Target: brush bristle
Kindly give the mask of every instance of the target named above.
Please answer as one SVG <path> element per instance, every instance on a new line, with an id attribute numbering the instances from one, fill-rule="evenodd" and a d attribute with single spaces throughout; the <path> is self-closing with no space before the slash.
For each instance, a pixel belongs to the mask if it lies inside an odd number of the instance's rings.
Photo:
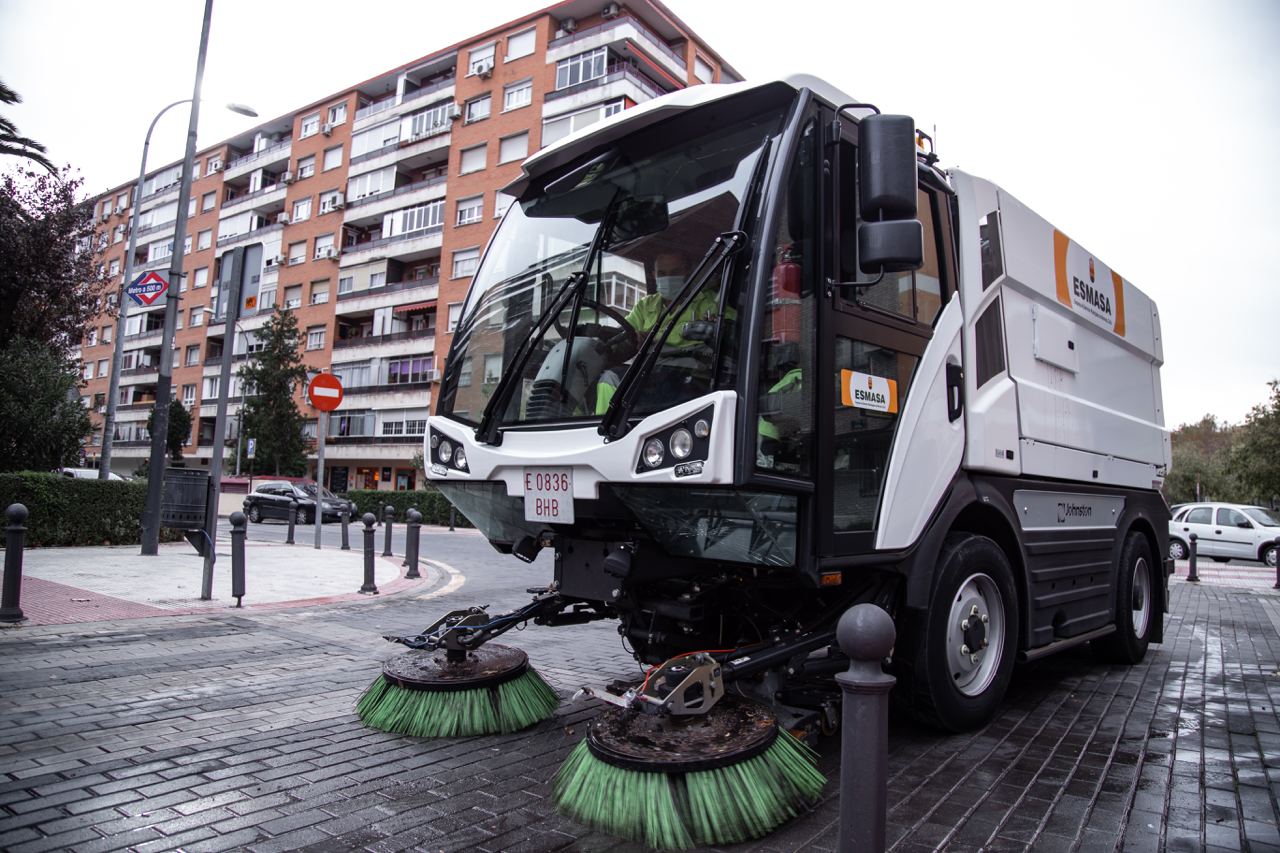
<path id="1" fill-rule="evenodd" d="M 558 810 L 587 826 L 662 849 L 687 849 L 694 846 L 736 843 L 762 837 L 818 800 L 826 778 L 815 768 L 816 753 L 788 733 L 782 730 L 766 751 L 745 761 L 718 769 L 672 774 L 626 770 L 609 764 L 593 755 L 585 741 L 578 744 L 559 771 L 553 785 L 553 798 Z"/>
<path id="2" fill-rule="evenodd" d="M 455 737 L 511 733 L 531 726 L 550 716 L 559 704 L 554 690 L 531 668 L 517 677 L 494 687 L 452 691 L 434 691 L 403 688 L 380 675 L 361 696 L 357 704 L 357 714 L 365 725 L 379 730 L 419 737 Z"/>

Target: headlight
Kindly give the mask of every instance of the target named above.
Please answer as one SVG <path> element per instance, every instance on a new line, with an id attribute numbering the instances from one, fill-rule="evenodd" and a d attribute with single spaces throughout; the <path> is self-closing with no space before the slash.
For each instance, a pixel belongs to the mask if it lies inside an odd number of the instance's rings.
<path id="1" fill-rule="evenodd" d="M 709 422 L 704 419 L 699 419 L 694 426 L 694 434 L 699 438 L 706 438 L 709 436 L 710 428 Z"/>
<path id="2" fill-rule="evenodd" d="M 665 453 L 662 440 L 654 438 L 647 441 L 643 450 L 643 460 L 647 466 L 652 468 L 660 465 L 663 461 Z"/>
<path id="3" fill-rule="evenodd" d="M 467 462 L 465 452 L 463 448 L 459 445 L 454 456 L 454 462 L 457 468 L 466 470 L 467 466 Z"/>
<path id="4" fill-rule="evenodd" d="M 434 449 L 439 445 L 440 439 L 439 435 L 433 432 L 430 437 L 430 446 Z"/>
<path id="5" fill-rule="evenodd" d="M 445 463 L 449 463 L 453 455 L 454 448 L 450 442 L 446 440 L 440 440 L 437 450 L 440 460 Z"/>
<path id="6" fill-rule="evenodd" d="M 672 455 L 677 459 L 684 459 L 688 457 L 692 449 L 692 442 L 693 438 L 688 429 L 681 428 L 674 431 L 669 440 L 669 444 Z"/>

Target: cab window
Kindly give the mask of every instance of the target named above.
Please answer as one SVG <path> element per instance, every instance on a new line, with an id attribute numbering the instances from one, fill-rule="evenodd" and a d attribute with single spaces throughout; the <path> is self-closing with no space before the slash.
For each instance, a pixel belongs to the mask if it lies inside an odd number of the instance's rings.
<path id="1" fill-rule="evenodd" d="M 1245 516 L 1237 510 L 1226 508 L 1219 508 L 1217 512 L 1218 525 L 1234 527 L 1252 527 Z"/>
<path id="2" fill-rule="evenodd" d="M 1212 509 L 1208 507 L 1196 507 L 1188 512 L 1184 519 L 1185 523 L 1192 524 L 1212 524 Z"/>

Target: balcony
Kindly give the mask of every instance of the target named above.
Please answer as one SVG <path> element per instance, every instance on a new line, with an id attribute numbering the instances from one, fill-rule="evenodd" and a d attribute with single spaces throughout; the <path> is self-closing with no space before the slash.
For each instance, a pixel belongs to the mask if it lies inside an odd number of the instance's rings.
<path id="1" fill-rule="evenodd" d="M 399 163 L 407 161 L 412 165 L 424 165 L 431 159 L 424 156 L 448 148 L 451 142 L 452 123 L 436 125 L 426 132 L 414 137 L 399 140 L 394 144 L 351 158 L 349 178 Z"/>
<path id="2" fill-rule="evenodd" d="M 340 267 L 345 268 L 355 266 L 375 260 L 390 258 L 405 260 L 414 260 L 438 254 L 442 243 L 443 225 L 437 225 L 416 231 L 348 246 L 343 248 L 340 258 Z"/>
<path id="3" fill-rule="evenodd" d="M 263 227 L 239 234 L 220 237 L 217 242 L 217 248 L 220 250 L 231 247 L 239 243 L 262 239 L 268 234 L 283 230 L 283 224 L 274 223 Z"/>
<path id="4" fill-rule="evenodd" d="M 140 227 L 137 233 L 137 238 L 140 239 L 163 233 L 164 232 L 173 233 L 176 226 L 176 219 L 172 219 L 165 222 L 154 224 L 144 227 Z"/>
<path id="5" fill-rule="evenodd" d="M 355 360 L 361 357 L 411 355 L 421 355 L 434 352 L 435 342 L 435 329 L 419 330 L 341 339 L 334 340 L 333 348 L 335 353 L 341 349 L 344 358 Z"/>
<path id="6" fill-rule="evenodd" d="M 131 385 L 136 385 L 155 384 L 159 381 L 158 367 L 154 366 L 140 368 L 133 368 L 121 371 L 119 381 L 120 386 Z"/>
<path id="7" fill-rule="evenodd" d="M 224 181 L 235 179 L 260 168 L 282 162 L 288 161 L 291 155 L 291 147 L 292 139 L 290 138 L 273 144 L 256 152 L 253 152 L 231 160 L 226 164 L 224 172 Z"/>
<path id="8" fill-rule="evenodd" d="M 380 114 L 396 106 L 396 99 L 394 95 L 372 103 L 357 110 L 354 115 L 354 122 L 359 122 L 363 119 Z"/>
<path id="9" fill-rule="evenodd" d="M 160 326 L 156 328 L 146 330 L 130 335 L 125 335 L 124 339 L 125 345 L 134 345 L 133 349 L 138 345 L 144 345 L 152 343 L 159 344 L 163 330 Z"/>
<path id="10" fill-rule="evenodd" d="M 433 95 L 440 100 L 453 97 L 456 80 L 451 77 L 407 93 L 398 103 L 395 96 L 385 98 L 356 111 L 351 132 L 357 132 L 393 116 L 409 111 L 424 104 L 427 97 Z"/>
<path id="11" fill-rule="evenodd" d="M 375 218 L 379 218 L 384 214 L 405 207 L 443 197 L 447 187 L 447 175 L 440 175 L 435 177 L 375 194 L 347 201 L 344 221 L 349 222 Z"/>
<path id="12" fill-rule="evenodd" d="M 283 182 L 263 187 L 256 191 L 237 196 L 224 201 L 219 215 L 224 218 L 230 215 L 248 210 L 275 212 L 283 210 L 286 193 L 286 186 Z"/>
<path id="13" fill-rule="evenodd" d="M 402 306 L 417 303 L 434 302 L 438 297 L 438 279 L 420 279 L 393 283 L 381 287 L 364 289 L 338 295 L 338 304 L 335 308 L 335 315 L 351 315 L 374 311 L 381 308 Z"/>
<path id="14" fill-rule="evenodd" d="M 138 205 L 156 203 L 163 203 L 173 200 L 177 200 L 181 183 L 180 180 L 173 183 L 155 190 L 151 193 L 139 199 Z"/>
<path id="15" fill-rule="evenodd" d="M 629 65 L 617 63 L 608 67 L 604 76 L 545 94 L 543 117 L 548 118 L 603 100 L 625 96 L 639 103 L 660 96 L 665 92 Z"/>
<path id="16" fill-rule="evenodd" d="M 625 14 L 615 19 L 553 40 L 548 44 L 547 59 L 548 64 L 603 46 L 611 45 L 618 49 L 618 42 L 632 43 L 622 45 L 621 52 L 630 53 L 632 44 L 642 49 L 645 58 L 654 62 L 677 79 L 682 86 L 688 78 L 687 60 L 670 47 L 658 36 L 636 18 Z"/>

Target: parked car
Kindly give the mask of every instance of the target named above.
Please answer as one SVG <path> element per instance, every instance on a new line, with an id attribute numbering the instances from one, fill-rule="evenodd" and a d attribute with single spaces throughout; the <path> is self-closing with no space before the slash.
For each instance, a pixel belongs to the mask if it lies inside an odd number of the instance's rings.
<path id="1" fill-rule="evenodd" d="M 85 479 L 99 479 L 99 469 L 74 467 L 63 467 L 54 470 L 53 473 L 60 474 L 68 478 Z M 108 474 L 108 479 L 118 481 L 126 479 L 113 472 Z"/>
<path id="2" fill-rule="evenodd" d="M 1190 534 L 1197 534 L 1197 555 L 1209 557 L 1218 562 L 1239 559 L 1258 561 L 1274 567 L 1277 557 L 1275 541 L 1280 534 L 1280 514 L 1262 507 L 1221 503 L 1192 503 L 1177 509 L 1169 523 L 1169 556 L 1175 559 L 1185 559 L 1189 553 Z"/>
<path id="3" fill-rule="evenodd" d="M 293 482 L 284 480 L 268 480 L 260 483 L 244 500 L 244 509 L 250 521 L 259 523 L 269 518 L 288 520 L 290 510 L 289 505 L 292 500 L 297 502 L 295 522 L 299 524 L 314 523 L 317 485 L 314 481 Z M 343 509 L 352 510 L 352 504 L 348 501 L 338 498 L 327 489 L 321 488 L 323 521 L 337 521 Z"/>

